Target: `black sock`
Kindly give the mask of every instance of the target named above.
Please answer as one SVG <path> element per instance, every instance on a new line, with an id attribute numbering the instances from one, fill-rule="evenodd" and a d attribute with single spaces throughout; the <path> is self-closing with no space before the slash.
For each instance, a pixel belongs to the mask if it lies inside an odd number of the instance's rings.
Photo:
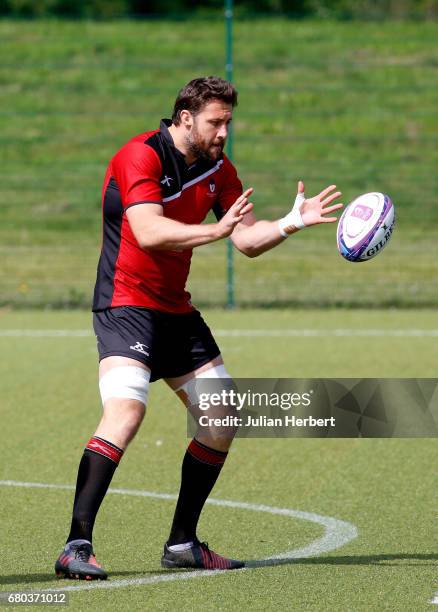
<path id="1" fill-rule="evenodd" d="M 99 437 L 92 437 L 86 447 L 79 466 L 70 532 L 66 542 L 78 539 L 85 539 L 92 542 L 92 531 L 97 513 L 111 481 L 116 468 L 123 454 L 123 450 Z"/>
<path id="2" fill-rule="evenodd" d="M 193 439 L 186 451 L 182 465 L 182 474 L 180 490 L 172 526 L 167 545 L 174 545 L 191 541 L 196 541 L 196 528 L 202 508 L 216 481 L 227 456 L 227 453 L 212 449 Z"/>

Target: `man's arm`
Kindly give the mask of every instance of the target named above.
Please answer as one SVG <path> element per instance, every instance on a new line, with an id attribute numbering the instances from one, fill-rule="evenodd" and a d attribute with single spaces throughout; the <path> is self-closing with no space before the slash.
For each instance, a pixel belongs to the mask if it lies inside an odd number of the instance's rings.
<path id="1" fill-rule="evenodd" d="M 286 239 L 281 235 L 277 221 L 257 220 L 254 214 L 251 212 L 246 214 L 239 227 L 236 227 L 231 236 L 231 240 L 236 248 L 245 255 L 252 258 L 257 256 L 273 248 Z"/>
<path id="2" fill-rule="evenodd" d="M 323 190 L 320 194 L 312 198 L 304 199 L 304 183 L 299 180 L 297 199 L 292 211 L 283 219 L 279 221 L 256 220 L 255 215 L 251 212 L 247 213 L 241 223 L 234 228 L 231 239 L 238 250 L 249 257 L 255 257 L 273 248 L 282 242 L 290 235 L 294 234 L 301 228 L 322 223 L 332 223 L 337 221 L 337 217 L 330 217 L 324 216 L 342 208 L 342 204 L 329 205 L 342 194 L 338 191 L 333 193 L 336 186 L 332 185 Z"/>
<path id="3" fill-rule="evenodd" d="M 132 231 L 140 247 L 144 249 L 163 250 L 180 250 L 189 249 L 216 241 L 231 235 L 235 228 L 252 209 L 252 204 L 248 202 L 248 197 L 252 190 L 248 189 L 243 193 L 229 209 L 219 222 L 211 224 L 185 224 L 163 216 L 163 205 L 151 203 L 138 204 L 130 207 L 125 211 Z"/>

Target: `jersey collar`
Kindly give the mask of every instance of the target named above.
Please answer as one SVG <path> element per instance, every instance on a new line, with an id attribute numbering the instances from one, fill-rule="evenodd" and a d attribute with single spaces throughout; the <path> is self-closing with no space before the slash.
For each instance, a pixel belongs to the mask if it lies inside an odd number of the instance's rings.
<path id="1" fill-rule="evenodd" d="M 178 161 L 186 163 L 184 154 L 175 146 L 174 141 L 172 137 L 168 128 L 172 125 L 172 121 L 169 119 L 163 118 L 160 123 L 160 132 L 165 142 L 171 149 L 173 153 L 178 159 Z"/>

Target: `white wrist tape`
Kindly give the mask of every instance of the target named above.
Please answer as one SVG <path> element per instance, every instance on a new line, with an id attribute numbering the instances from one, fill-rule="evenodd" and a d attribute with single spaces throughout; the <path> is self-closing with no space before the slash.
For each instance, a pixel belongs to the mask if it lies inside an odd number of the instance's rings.
<path id="1" fill-rule="evenodd" d="M 111 369 L 100 378 L 99 385 L 102 402 L 103 405 L 107 399 L 114 398 L 133 399 L 141 402 L 146 406 L 149 387 L 150 371 L 134 366 L 119 366 Z"/>
<path id="2" fill-rule="evenodd" d="M 298 193 L 295 200 L 292 210 L 284 217 L 278 221 L 280 233 L 285 239 L 291 234 L 294 228 L 299 229 L 306 227 L 303 221 L 300 210 L 301 206 L 305 199 L 304 193 Z"/>

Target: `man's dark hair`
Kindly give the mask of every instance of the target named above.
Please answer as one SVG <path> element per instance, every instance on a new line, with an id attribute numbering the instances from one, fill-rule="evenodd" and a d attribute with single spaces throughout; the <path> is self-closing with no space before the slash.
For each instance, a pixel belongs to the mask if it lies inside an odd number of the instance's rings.
<path id="1" fill-rule="evenodd" d="M 207 103 L 213 100 L 220 100 L 235 107 L 237 104 L 237 91 L 231 83 L 219 77 L 210 76 L 193 79 L 182 88 L 179 92 L 175 102 L 172 118 L 172 122 L 176 125 L 180 125 L 181 119 L 180 114 L 182 110 L 188 110 L 194 115 L 199 114 Z"/>

